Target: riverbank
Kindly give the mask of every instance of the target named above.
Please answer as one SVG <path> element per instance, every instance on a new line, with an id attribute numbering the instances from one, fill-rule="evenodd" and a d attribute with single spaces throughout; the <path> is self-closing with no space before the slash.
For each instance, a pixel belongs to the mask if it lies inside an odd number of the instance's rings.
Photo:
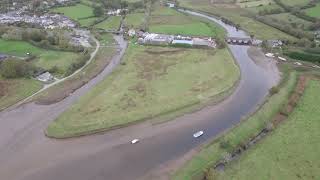
<path id="1" fill-rule="evenodd" d="M 179 170 L 173 175 L 173 179 L 178 179 L 176 180 L 185 179 L 185 180 L 192 179 L 200 179 L 203 177 L 205 169 L 212 167 L 221 159 L 226 156 L 238 146 L 242 143 L 246 141 L 251 137 L 255 136 L 261 129 L 265 128 L 268 123 L 271 122 L 273 116 L 286 104 L 291 93 L 296 83 L 297 73 L 293 72 L 288 77 L 288 79 L 285 78 L 281 88 L 279 92 L 267 98 L 266 102 L 259 108 L 259 110 L 246 120 L 245 120 L 235 127 L 221 135 L 211 143 L 205 146 L 197 153 Z"/>
<path id="2" fill-rule="evenodd" d="M 320 176 L 319 171 L 319 167 L 320 163 L 319 158 L 319 153 L 315 150 L 320 148 L 320 144 L 317 138 L 320 135 L 317 127 L 320 125 L 317 117 L 320 115 L 320 109 L 318 105 L 319 100 L 318 91 L 320 87 L 320 82 L 317 80 L 312 80 L 307 82 L 306 89 L 297 105 L 293 111 L 289 116 L 289 118 L 283 121 L 278 128 L 274 129 L 268 136 L 263 139 L 252 148 L 243 153 L 243 155 L 226 166 L 224 172 L 215 172 L 211 175 L 216 179 L 231 179 L 235 177 L 238 179 L 250 179 L 256 177 L 274 177 L 282 179 L 315 179 Z"/>
<path id="3" fill-rule="evenodd" d="M 230 53 L 227 49 L 218 49 L 214 50 L 200 49 L 173 48 L 157 47 L 147 47 L 131 44 L 123 60 L 123 65 L 108 78 L 99 85 L 55 121 L 48 126 L 47 134 L 49 137 L 62 138 L 71 137 L 89 134 L 127 126 L 141 121 L 150 120 L 157 118 L 157 122 L 162 121 L 164 116 L 175 117 L 191 110 L 201 105 L 223 99 L 229 95 L 234 86 L 238 81 L 240 74 L 239 70 Z"/>

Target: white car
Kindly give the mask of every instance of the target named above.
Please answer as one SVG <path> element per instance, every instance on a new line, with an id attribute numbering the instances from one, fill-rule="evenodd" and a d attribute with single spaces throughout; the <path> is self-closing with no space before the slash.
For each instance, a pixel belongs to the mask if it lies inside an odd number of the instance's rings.
<path id="1" fill-rule="evenodd" d="M 298 66 L 301 66 L 303 64 L 299 62 L 295 62 L 294 64 Z"/>
<path id="2" fill-rule="evenodd" d="M 195 138 L 197 138 L 203 135 L 205 133 L 203 131 L 199 131 L 193 134 L 194 139 Z"/>
<path id="3" fill-rule="evenodd" d="M 135 144 L 139 142 L 139 139 L 133 139 L 131 142 L 131 144 Z"/>

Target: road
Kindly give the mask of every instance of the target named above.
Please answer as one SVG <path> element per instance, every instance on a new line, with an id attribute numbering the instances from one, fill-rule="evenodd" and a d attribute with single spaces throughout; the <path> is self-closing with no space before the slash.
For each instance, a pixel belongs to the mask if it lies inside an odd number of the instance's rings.
<path id="1" fill-rule="evenodd" d="M 49 123 L 76 101 L 82 95 L 108 75 L 119 62 L 124 52 L 126 43 L 117 38 L 122 48 L 119 55 L 113 58 L 112 62 L 101 74 L 67 98 L 58 103 L 46 106 L 31 103 L 23 105 L 11 110 L 0 112 L 0 179 L 9 180 L 54 180 L 58 179 L 65 180 L 129 180 L 140 179 L 150 172 L 155 171 L 165 164 L 182 156 L 202 143 L 212 139 L 220 133 L 238 123 L 242 118 L 255 110 L 260 103 L 262 103 L 270 88 L 278 82 L 280 76 L 274 63 L 270 61 L 267 66 L 259 66 L 250 59 L 247 53 L 249 47 L 243 46 L 229 46 L 241 70 L 241 79 L 234 93 L 220 104 L 215 106 L 209 106 L 198 111 L 179 117 L 172 121 L 160 124 L 154 124 L 147 122 L 97 135 L 62 140 L 50 139 L 44 136 L 43 132 Z M 233 36 L 245 36 L 245 33 L 227 25 L 219 23 Z M 192 134 L 198 130 L 202 130 L 206 133 L 199 139 L 193 139 Z M 135 138 L 140 138 L 140 143 L 133 145 L 128 143 Z"/>

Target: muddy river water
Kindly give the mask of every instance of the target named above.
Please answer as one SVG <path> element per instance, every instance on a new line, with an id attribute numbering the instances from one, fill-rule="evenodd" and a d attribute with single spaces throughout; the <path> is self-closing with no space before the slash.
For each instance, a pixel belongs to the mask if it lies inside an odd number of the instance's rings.
<path id="1" fill-rule="evenodd" d="M 184 115 L 166 123 L 154 124 L 147 122 L 101 134 L 72 139 L 58 140 L 45 137 L 43 132 L 49 123 L 57 117 L 79 98 L 107 76 L 120 63 L 120 59 L 125 51 L 126 43 L 120 37 L 116 37 L 120 47 L 118 55 L 114 57 L 112 61 L 101 74 L 60 102 L 48 106 L 31 103 L 0 112 L 0 180 L 126 180 L 141 179 L 144 175 L 181 156 L 227 129 L 238 123 L 244 117 L 253 112 L 264 99 L 269 89 L 279 81 L 279 74 L 275 63 L 270 61 L 268 66 L 257 66 L 249 57 L 246 50 L 250 47 L 230 45 L 229 47 L 241 69 L 241 79 L 234 93 L 220 104 L 215 106 L 209 106 L 196 112 Z M 227 30 L 229 36 L 236 37 L 246 37 L 245 32 L 236 30 L 235 28 L 225 24 L 220 21 L 208 16 L 194 12 L 186 11 L 188 13 L 206 18 L 219 24 Z M 204 130 L 204 135 L 197 139 L 192 137 L 193 133 L 199 130 Z M 133 145 L 129 143 L 133 138 L 139 138 L 140 142 Z M 160 179 L 156 175 L 153 179 Z"/>

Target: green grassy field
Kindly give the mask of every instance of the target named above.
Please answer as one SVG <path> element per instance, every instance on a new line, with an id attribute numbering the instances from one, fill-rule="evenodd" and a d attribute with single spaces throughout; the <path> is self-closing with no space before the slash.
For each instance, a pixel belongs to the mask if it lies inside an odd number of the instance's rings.
<path id="1" fill-rule="evenodd" d="M 36 56 L 36 59 L 32 61 L 36 66 L 41 67 L 47 69 L 49 69 L 55 66 L 59 69 L 58 70 L 57 75 L 58 75 L 62 76 L 70 65 L 71 63 L 76 62 L 77 59 L 79 55 L 75 54 L 77 53 L 69 52 L 55 51 L 42 49 L 32 45 L 30 43 L 22 41 L 9 41 L 1 39 L 0 40 L 0 52 L 12 55 L 14 56 L 25 57 L 27 53 L 31 53 L 31 54 Z"/>
<path id="2" fill-rule="evenodd" d="M 211 36 L 213 37 L 218 36 L 222 36 L 224 33 L 223 29 L 219 26 L 212 23 L 207 22 L 202 19 L 192 16 L 183 14 L 171 9 L 164 7 L 157 7 L 152 13 L 150 21 L 149 28 L 151 32 L 180 35 L 190 35 L 207 36 Z"/>
<path id="3" fill-rule="evenodd" d="M 161 115 L 166 115 L 189 106 L 195 105 L 206 102 L 220 93 L 231 89 L 239 76 L 239 71 L 231 55 L 227 49 L 221 50 L 189 49 L 154 47 L 148 47 L 130 44 L 123 61 L 127 64 L 120 67 L 110 76 L 97 86 L 55 121 L 50 124 L 47 130 L 47 135 L 57 137 L 67 137 L 100 130 L 105 130 L 114 127 L 120 126 Z"/>
<path id="4" fill-rule="evenodd" d="M 121 21 L 121 17 L 119 16 L 110 16 L 109 18 L 102 22 L 94 26 L 97 28 L 99 28 L 109 30 L 118 30 L 120 26 Z"/>
<path id="5" fill-rule="evenodd" d="M 316 7 L 310 8 L 305 11 L 307 14 L 308 15 L 312 17 L 315 17 L 320 18 L 320 2 Z"/>
<path id="6" fill-rule="evenodd" d="M 134 28 L 139 28 L 139 26 L 143 23 L 145 14 L 143 13 L 134 13 L 126 15 L 126 17 L 124 21 L 124 22 L 129 28 L 133 27 Z"/>
<path id="7" fill-rule="evenodd" d="M 281 9 L 277 4 L 273 3 L 271 4 L 267 4 L 262 6 L 250 7 L 244 8 L 249 11 L 258 14 L 256 13 L 260 13 L 258 12 L 264 10 Z"/>
<path id="8" fill-rule="evenodd" d="M 305 5 L 311 1 L 309 0 L 281 0 L 281 2 L 289 6 L 301 6 Z"/>
<path id="9" fill-rule="evenodd" d="M 287 23 L 287 24 L 296 23 L 299 28 L 303 29 L 307 29 L 312 23 L 303 19 L 297 17 L 289 13 L 280 13 L 282 14 L 277 14 L 267 15 L 267 17 L 269 17 L 279 20 L 279 21 Z M 301 27 L 303 26 L 304 28 Z"/>
<path id="10" fill-rule="evenodd" d="M 37 91 L 41 89 L 42 85 L 40 82 L 32 79 L 26 79 L 22 78 L 18 79 L 3 79 L 0 75 L 0 110 L 1 110 L 10 106 L 31 95 Z"/>
<path id="11" fill-rule="evenodd" d="M 272 1 L 274 0 L 259 0 L 257 1 L 248 1 L 238 2 L 237 5 L 238 5 L 242 8 L 247 8 L 254 7 L 263 6 L 275 3 Z"/>
<path id="12" fill-rule="evenodd" d="M 231 20 L 236 23 L 240 24 L 241 28 L 248 32 L 250 34 L 254 34 L 256 38 L 263 39 L 291 39 L 291 40 L 295 39 L 295 38 L 287 34 L 272 27 L 259 22 L 253 19 L 248 17 L 248 11 L 247 11 L 243 8 L 237 8 L 233 6 L 229 7 L 224 5 L 212 4 L 208 2 L 210 1 L 204 0 L 181 0 L 180 3 L 182 7 L 184 7 L 201 11 L 206 12 L 210 14 L 219 15 L 226 18 Z"/>
<path id="13" fill-rule="evenodd" d="M 320 124 L 319 118 L 320 114 L 320 107 L 318 103 L 320 99 L 318 92 L 320 88 L 320 81 L 311 81 L 307 87 L 304 95 L 294 111 L 284 123 L 269 136 L 253 148 L 244 153 L 239 159 L 226 168 L 225 172 L 221 173 L 216 173 L 216 179 L 250 179 L 258 177 L 261 179 L 280 179 L 284 180 L 305 179 L 318 179 L 320 176 L 320 154 L 319 156 L 320 142 L 319 140 L 320 134 L 319 128 Z"/>
<path id="14" fill-rule="evenodd" d="M 72 19 L 76 20 L 77 21 L 82 25 L 80 26 L 87 26 L 94 22 L 95 19 L 96 21 L 96 18 L 94 18 L 93 9 L 92 7 L 81 4 L 78 4 L 74 6 L 61 7 L 52 9 L 52 12 L 61 13 L 67 16 Z"/>
<path id="15" fill-rule="evenodd" d="M 177 180 L 186 180 L 201 179 L 204 169 L 211 167 L 218 161 L 224 157 L 230 150 L 236 147 L 241 143 L 247 141 L 251 137 L 257 134 L 261 129 L 265 127 L 267 123 L 271 121 L 272 117 L 287 103 L 290 93 L 293 89 L 296 83 L 297 73 L 292 73 L 287 77 L 288 79 L 278 93 L 270 97 L 266 102 L 257 112 L 247 119 L 245 120 L 235 127 L 222 135 L 211 143 L 203 147 L 201 151 L 197 154 L 172 176 L 172 179 Z M 230 147 L 228 148 L 222 148 L 219 143 L 223 141 L 228 143 Z"/>

